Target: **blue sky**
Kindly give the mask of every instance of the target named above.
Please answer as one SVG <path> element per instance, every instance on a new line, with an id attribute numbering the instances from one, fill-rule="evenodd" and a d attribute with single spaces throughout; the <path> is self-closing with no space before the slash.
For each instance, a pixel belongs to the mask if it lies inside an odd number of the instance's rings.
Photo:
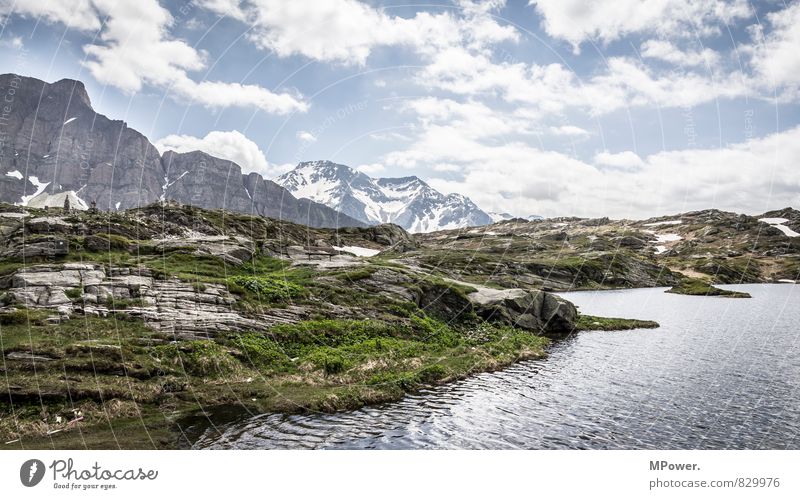
<path id="1" fill-rule="evenodd" d="M 329 159 L 355 167 L 373 176 L 419 176 L 438 189 L 468 195 L 484 209 L 517 214 L 641 217 L 711 207 L 751 213 L 800 204 L 800 108 L 800 3 L 693 0 L 570 0 L 451 2 L 221 0 L 116 2 L 109 0 L 15 2 L 0 0 L 2 69 L 53 81 L 66 77 L 84 80 L 96 110 L 142 131 L 162 149 L 202 150 L 237 161 L 246 170 L 274 177 L 302 160 Z"/>

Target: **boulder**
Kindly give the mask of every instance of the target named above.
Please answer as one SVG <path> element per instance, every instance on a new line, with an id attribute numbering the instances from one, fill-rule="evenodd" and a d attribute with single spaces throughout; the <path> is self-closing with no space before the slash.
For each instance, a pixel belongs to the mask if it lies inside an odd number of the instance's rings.
<path id="1" fill-rule="evenodd" d="M 254 251 L 252 248 L 232 242 L 227 241 L 225 242 L 205 242 L 200 245 L 196 253 L 200 254 L 204 253 L 219 257 L 229 264 L 237 266 L 242 264 L 243 262 L 248 261 L 253 257 Z"/>
<path id="2" fill-rule="evenodd" d="M 544 291 L 516 289 L 512 290 L 501 290 L 493 296 L 483 292 L 480 298 L 476 297 L 476 311 L 479 316 L 488 321 L 504 325 L 521 328 L 543 334 L 552 333 L 567 333 L 572 331 L 574 323 L 577 318 L 577 310 L 571 303 Z"/>
<path id="3" fill-rule="evenodd" d="M 616 241 L 620 246 L 635 249 L 641 249 L 645 247 L 647 243 L 642 239 L 632 236 L 624 236 L 616 240 Z"/>
<path id="4" fill-rule="evenodd" d="M 398 251 L 407 251 L 418 248 L 419 244 L 411 237 L 411 235 L 398 225 L 392 224 L 382 224 L 380 225 L 364 229 L 364 238 L 385 246 L 391 247 Z"/>
<path id="5" fill-rule="evenodd" d="M 416 299 L 417 305 L 428 314 L 447 322 L 460 321 L 474 317 L 474 311 L 472 302 L 461 292 L 445 284 L 423 282 L 419 284 L 420 292 Z"/>
<path id="6" fill-rule="evenodd" d="M 67 255 L 69 252 L 69 244 L 67 240 L 61 238 L 49 236 L 46 236 L 33 242 L 24 242 L 10 248 L 2 254 L 3 257 L 12 258 L 54 257 Z"/>

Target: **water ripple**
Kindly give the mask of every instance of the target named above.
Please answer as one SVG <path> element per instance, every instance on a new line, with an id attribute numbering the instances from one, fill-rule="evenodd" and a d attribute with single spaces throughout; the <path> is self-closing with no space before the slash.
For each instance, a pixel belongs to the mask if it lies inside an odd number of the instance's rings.
<path id="1" fill-rule="evenodd" d="M 797 449 L 800 417 L 797 383 L 800 378 L 800 356 L 797 349 L 800 330 L 799 285 L 741 285 L 728 288 L 747 290 L 754 298 L 745 300 L 667 295 L 660 289 L 572 293 L 568 296 L 584 313 L 658 320 L 661 329 L 586 333 L 552 345 L 548 359 L 520 363 L 500 372 L 482 374 L 453 384 L 427 389 L 395 403 L 337 414 L 292 415 L 261 415 L 206 429 L 195 443 L 196 448 L 351 448 L 374 449 L 454 448 L 467 449 L 719 449 Z"/>

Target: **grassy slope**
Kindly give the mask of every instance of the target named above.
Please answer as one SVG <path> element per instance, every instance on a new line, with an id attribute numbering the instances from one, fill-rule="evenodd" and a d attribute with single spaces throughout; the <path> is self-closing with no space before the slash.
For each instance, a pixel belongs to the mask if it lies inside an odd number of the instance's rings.
<path id="1" fill-rule="evenodd" d="M 50 446 L 50 437 L 40 438 L 48 430 L 65 430 L 52 436 L 53 445 L 110 447 L 145 448 L 175 445 L 177 436 L 164 431 L 178 416 L 206 407 L 233 403 L 260 412 L 335 411 L 398 398 L 423 384 L 447 382 L 476 372 L 496 369 L 521 359 L 543 356 L 546 339 L 523 331 L 479 325 L 471 329 L 456 329 L 417 313 L 399 322 L 322 320 L 275 327 L 266 334 L 233 334 L 210 340 L 173 343 L 146 328 L 143 323 L 120 316 L 72 319 L 59 325 L 47 324 L 41 312 L 21 311 L 12 317 L 4 316 L 0 334 L 5 355 L 24 352 L 53 360 L 6 360 L 4 376 L 13 394 L 13 406 L 5 396 L 0 404 L 0 438 L 3 442 L 23 436 L 19 446 Z M 76 408 L 82 411 L 86 420 L 70 430 L 66 423 Z M 141 431 L 142 420 L 157 436 Z M 87 432 L 96 438 L 84 443 Z M 55 423 L 60 414 L 65 423 Z"/>

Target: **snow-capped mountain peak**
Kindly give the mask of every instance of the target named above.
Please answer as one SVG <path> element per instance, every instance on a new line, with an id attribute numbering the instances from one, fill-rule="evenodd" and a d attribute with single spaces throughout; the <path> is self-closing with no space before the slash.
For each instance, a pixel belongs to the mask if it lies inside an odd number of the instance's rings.
<path id="1" fill-rule="evenodd" d="M 392 178 L 372 178 L 347 166 L 327 161 L 302 162 L 293 170 L 274 180 L 298 197 L 306 198 L 326 205 L 367 223 L 395 223 L 412 232 L 424 232 L 487 224 L 492 222 L 491 218 L 466 197 L 459 194 L 443 195 L 415 176 Z"/>
<path id="2" fill-rule="evenodd" d="M 514 216 L 506 212 L 501 213 L 497 212 L 487 212 L 488 216 L 491 218 L 493 223 L 494 223 L 515 218 Z"/>

